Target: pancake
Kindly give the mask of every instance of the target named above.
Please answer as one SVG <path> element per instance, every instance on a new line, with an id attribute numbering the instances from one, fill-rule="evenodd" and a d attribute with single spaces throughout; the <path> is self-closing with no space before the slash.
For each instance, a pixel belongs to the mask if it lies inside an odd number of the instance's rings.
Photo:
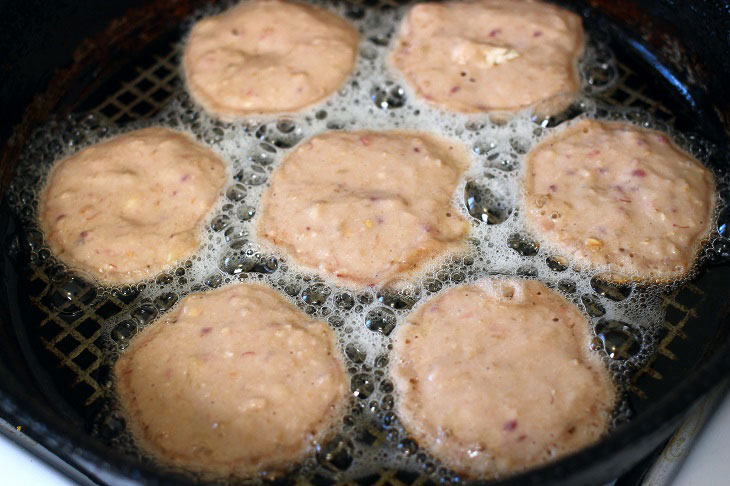
<path id="1" fill-rule="evenodd" d="M 461 173 L 469 163 L 467 153 L 457 144 L 428 134 L 411 132 L 362 132 L 328 132 L 305 141 L 283 161 L 271 178 L 271 185 L 262 200 L 262 214 L 257 227 L 258 234 L 275 245 L 284 249 L 301 265 L 358 285 L 381 285 L 420 267 L 427 261 L 457 247 L 468 231 L 468 225 L 450 202 Z"/>
<path id="2" fill-rule="evenodd" d="M 691 270 L 702 241 L 709 233 L 716 197 L 713 177 L 709 170 L 691 156 L 681 150 L 663 133 L 639 128 L 626 123 L 607 123 L 583 120 L 541 143 L 527 155 L 525 173 L 524 201 L 526 221 L 533 233 L 565 256 L 571 258 L 581 266 L 606 270 L 617 279 L 628 278 L 641 281 L 662 281 L 679 278 Z"/>
<path id="3" fill-rule="evenodd" d="M 470 2 L 419 3 L 410 10 L 403 22 L 390 59 L 393 66 L 400 71 L 419 96 L 443 109 L 461 112 L 511 112 L 542 103 L 536 111 L 547 115 L 564 109 L 580 88 L 576 62 L 584 47 L 584 36 L 580 16 L 548 3 L 526 0 L 478 0 Z"/>
<path id="4" fill-rule="evenodd" d="M 171 465 L 218 475 L 251 476 L 266 472 L 268 476 L 287 469 L 306 455 L 314 443 L 322 440 L 342 411 L 347 392 L 347 377 L 343 363 L 335 346 L 333 333 L 325 323 L 311 320 L 271 289 L 261 284 L 237 284 L 214 291 L 187 296 L 170 315 L 152 324 L 134 338 L 115 366 L 117 390 L 124 415 L 137 442 L 157 459 Z"/>
<path id="5" fill-rule="evenodd" d="M 124 284 L 144 280 L 190 256 L 198 249 L 200 225 L 213 206 L 225 181 L 227 168 L 219 156 L 184 134 L 165 128 L 153 127 L 130 132 L 84 149 L 54 166 L 42 193 L 39 208 L 40 224 L 50 247 L 57 257 L 69 266 L 107 284 Z"/>
<path id="6" fill-rule="evenodd" d="M 343 19 L 319 7 L 275 0 L 255 0 L 242 3 L 218 15 L 201 20 L 193 27 L 185 47 L 183 65 L 188 90 L 207 111 L 216 116 L 228 120 L 251 114 L 295 111 L 319 101 L 337 90 L 353 70 L 358 48 L 359 36 L 355 29 Z"/>
<path id="7" fill-rule="evenodd" d="M 397 393 L 396 410 L 408 433 L 448 467 L 469 477 L 493 478 L 542 464 L 592 443 L 606 432 L 616 397 L 616 391 L 600 360 L 589 351 L 589 333 L 586 321 L 576 307 L 538 281 L 495 278 L 453 288 L 427 300 L 395 331 L 391 371 Z"/>

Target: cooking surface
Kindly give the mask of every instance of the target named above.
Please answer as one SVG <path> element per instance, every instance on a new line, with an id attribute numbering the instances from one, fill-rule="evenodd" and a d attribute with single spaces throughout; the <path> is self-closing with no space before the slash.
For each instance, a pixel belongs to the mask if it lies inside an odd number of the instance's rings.
<path id="1" fill-rule="evenodd" d="M 146 302 L 133 290 L 103 295 L 87 284 L 72 278 L 60 278 L 55 263 L 39 246 L 38 235 L 31 231 L 16 240 L 18 244 L 12 257 L 20 261 L 28 255 L 35 255 L 25 269 L 22 298 L 31 303 L 28 316 L 29 328 L 17 321 L 19 332 L 30 329 L 31 345 L 38 359 L 36 372 L 43 375 L 49 374 L 69 398 L 69 413 L 89 423 L 102 424 L 95 432 L 103 438 L 113 437 L 118 431 L 118 424 L 104 405 L 109 365 L 104 349 L 109 345 L 101 328 L 103 320 L 123 316 L 140 316 L 146 321 L 170 303 Z M 723 300 L 716 295 L 724 290 L 730 271 L 726 268 L 717 268 L 707 272 L 698 280 L 662 296 L 662 306 L 666 314 L 657 339 L 657 352 L 631 375 L 629 400 L 637 414 L 683 379 L 690 364 L 707 351 L 706 345 L 723 329 L 718 319 L 723 309 Z M 94 114 L 87 123 L 123 123 L 150 117 L 181 90 L 176 61 L 178 53 L 177 33 L 152 45 L 140 56 L 110 79 L 103 88 L 87 98 L 78 107 L 78 112 Z M 605 69 L 618 69 L 618 82 L 614 87 L 597 95 L 608 104 L 642 108 L 660 120 L 676 124 L 681 130 L 694 125 L 681 105 L 671 105 L 674 99 L 664 85 L 637 73 L 642 69 L 641 63 L 618 51 L 620 62 L 590 75 L 597 86 L 611 75 Z M 602 335 L 603 345 L 618 358 L 627 357 L 636 352 L 635 336 L 613 327 Z M 402 93 L 394 89 L 386 92 L 373 91 L 371 98 L 376 105 L 397 106 Z M 382 430 L 368 429 L 369 441 L 385 441 Z M 593 303 L 609 303 L 599 290 L 588 298 Z M 124 339 L 125 328 L 120 328 L 120 339 Z M 394 477 L 391 471 L 386 476 Z"/>

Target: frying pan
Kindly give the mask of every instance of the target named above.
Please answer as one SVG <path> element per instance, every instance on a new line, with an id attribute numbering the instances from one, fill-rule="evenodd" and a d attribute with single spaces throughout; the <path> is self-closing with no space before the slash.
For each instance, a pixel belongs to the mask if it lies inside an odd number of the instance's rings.
<path id="1" fill-rule="evenodd" d="M 0 415 L 98 484 L 194 484 L 196 479 L 180 472 L 167 470 L 123 453 L 111 444 L 120 424 L 111 416 L 99 427 L 96 418 L 104 412 L 110 368 L 102 351 L 107 344 L 98 324 L 105 318 L 140 308 L 134 290 L 101 296 L 91 285 L 73 277 L 56 278 L 51 256 L 39 249 L 42 242 L 26 216 L 10 211 L 9 190 L 16 164 L 32 130 L 53 115 L 94 116 L 118 124 L 150 117 L 181 89 L 173 46 L 182 34 L 180 21 L 207 3 L 194 0 L 161 0 L 149 6 L 140 1 L 114 2 L 87 0 L 66 3 L 29 0 L 0 10 L 0 45 L 3 55 L 0 77 L 0 137 L 4 146 L 0 160 L 0 234 Z M 654 354 L 631 372 L 626 394 L 632 417 L 595 445 L 540 468 L 488 484 L 515 485 L 568 485 L 601 484 L 622 474 L 666 440 L 696 400 L 730 371 L 730 276 L 728 239 L 719 238 L 704 252 L 700 273 L 690 281 L 666 288 L 661 297 L 665 318 L 655 338 Z M 725 89 L 730 73 L 730 5 L 721 1 L 644 0 L 640 1 L 591 0 L 562 3 L 583 15 L 589 31 L 601 32 L 616 53 L 619 82 L 599 97 L 607 105 L 638 107 L 686 133 L 693 133 L 717 148 L 706 158 L 714 168 L 728 168 L 728 135 L 730 131 L 730 100 Z M 321 485 L 342 484 L 436 484 L 438 476 L 386 469 L 364 477 L 348 477 L 333 462 L 330 474 L 283 477 L 275 482 Z M 635 346 L 631 336 L 614 329 L 599 342 L 619 359 Z M 389 0 L 351 1 L 352 10 L 390 8 L 400 3 Z M 719 214 L 717 232 L 728 237 L 728 210 Z M 609 297 L 598 288 L 592 298 L 600 301 Z M 376 425 L 371 434 L 378 441 L 383 432 Z M 727 187 L 721 184 L 720 194 L 727 197 Z"/>

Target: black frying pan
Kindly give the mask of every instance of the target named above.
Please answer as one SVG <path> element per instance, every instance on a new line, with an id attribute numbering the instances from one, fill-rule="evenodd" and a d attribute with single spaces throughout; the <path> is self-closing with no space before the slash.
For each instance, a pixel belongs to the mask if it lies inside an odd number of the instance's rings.
<path id="1" fill-rule="evenodd" d="M 0 415 L 93 480 L 103 484 L 190 484 L 195 479 L 155 467 L 125 455 L 109 445 L 116 428 L 112 419 L 101 429 L 91 425 L 104 407 L 103 400 L 96 400 L 94 384 L 104 384 L 110 368 L 82 351 L 105 346 L 92 321 L 73 320 L 80 307 L 94 304 L 99 320 L 136 305 L 134 292 L 100 301 L 92 288 L 81 281 L 54 281 L 49 258 L 37 252 L 38 237 L 22 214 L 11 214 L 5 200 L 0 211 Z M 0 9 L 0 44 L 3 54 L 0 76 L 0 137 L 4 145 L 0 166 L 0 193 L 5 194 L 20 152 L 32 129 L 53 113 L 80 113 L 98 105 L 127 80 L 131 67 L 148 61 L 181 35 L 180 21 L 206 2 L 190 0 L 160 1 L 153 5 L 87 0 L 72 3 L 28 1 Z M 657 337 L 657 354 L 632 372 L 628 398 L 634 417 L 596 445 L 541 468 L 498 482 L 505 485 L 546 484 L 601 484 L 625 472 L 667 439 L 693 403 L 730 371 L 730 276 L 728 247 L 721 243 L 707 250 L 700 274 L 690 283 L 668 289 L 665 298 L 666 320 Z M 652 111 L 657 118 L 666 113 L 681 132 L 696 132 L 720 148 L 709 163 L 727 169 L 730 102 L 724 89 L 730 73 L 730 6 L 724 2 L 704 0 L 685 2 L 670 0 L 625 1 L 593 0 L 587 5 L 577 2 L 563 2 L 586 16 L 586 26 L 606 34 L 627 74 L 619 90 L 604 94 L 607 104 L 636 106 Z M 412 473 L 387 471 L 358 479 L 354 484 L 421 484 L 435 481 Z M 47 325 L 46 306 L 54 307 L 68 322 L 60 330 Z M 606 335 L 602 345 L 621 350 L 632 346 L 622 335 Z M 129 111 L 125 116 L 131 120 L 150 116 L 156 107 Z M 327 476 L 306 477 L 311 484 L 332 484 Z M 364 0 L 364 8 L 379 8 L 382 2 Z M 730 222 L 727 210 L 720 217 L 720 229 Z M 65 340 L 72 329 L 77 343 Z M 293 482 L 292 476 L 278 482 Z"/>

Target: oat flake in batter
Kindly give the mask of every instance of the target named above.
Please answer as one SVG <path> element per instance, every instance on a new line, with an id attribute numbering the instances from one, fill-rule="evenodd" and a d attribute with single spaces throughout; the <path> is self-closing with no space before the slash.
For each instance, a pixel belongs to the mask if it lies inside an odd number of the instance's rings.
<path id="1" fill-rule="evenodd" d="M 242 3 L 218 15 L 203 19 L 194 26 L 187 41 L 184 53 L 183 64 L 188 89 L 207 111 L 227 120 L 254 113 L 292 112 L 318 101 L 338 89 L 353 69 L 358 49 L 359 35 L 349 23 L 320 7 L 276 0 L 256 0 Z"/>
<path id="2" fill-rule="evenodd" d="M 398 393 L 397 412 L 408 433 L 450 468 L 469 477 L 492 478 L 539 465 L 593 443 L 607 430 L 617 394 L 609 374 L 598 358 L 589 351 L 587 322 L 576 307 L 538 281 L 495 278 L 453 288 L 424 302 L 396 329 L 391 372 Z"/>
<path id="3" fill-rule="evenodd" d="M 153 127 L 130 132 L 84 149 L 59 163 L 53 168 L 41 197 L 39 208 L 40 224 L 50 247 L 58 258 L 70 267 L 82 271 L 105 284 L 124 284 L 144 280 L 194 253 L 199 246 L 198 233 L 200 224 L 213 205 L 225 180 L 226 169 L 223 161 L 213 152 L 197 143 L 185 134 L 164 128 Z"/>
<path id="4" fill-rule="evenodd" d="M 265 471 L 269 476 L 287 469 L 307 453 L 314 442 L 322 440 L 342 411 L 347 392 L 347 377 L 342 360 L 335 346 L 333 333 L 325 323 L 311 320 L 271 289 L 260 284 L 247 283 L 229 286 L 218 290 L 186 297 L 172 313 L 148 327 L 132 341 L 115 366 L 117 389 L 126 419 L 139 445 L 167 464 L 217 475 L 251 476 Z"/>
<path id="5" fill-rule="evenodd" d="M 463 112 L 487 112 L 514 111 L 557 97 L 537 110 L 547 114 L 561 110 L 580 87 L 576 61 L 584 47 L 584 37 L 580 16 L 551 4 L 529 0 L 478 0 L 468 2 L 421 3 L 412 8 L 403 22 L 390 60 L 420 96 L 442 108 Z"/>
<path id="6" fill-rule="evenodd" d="M 455 248 L 468 232 L 468 225 L 451 203 L 451 198 L 461 174 L 468 164 L 468 156 L 459 144 L 430 135 L 411 132 L 329 132 L 304 141 L 284 161 L 271 178 L 271 185 L 262 200 L 262 215 L 258 223 L 258 234 L 274 244 L 284 248 L 300 264 L 356 284 L 365 285 L 383 284 L 418 267 L 427 260 Z"/>
<path id="7" fill-rule="evenodd" d="M 607 269 L 614 275 L 647 281 L 662 281 L 681 277 L 691 270 L 702 240 L 708 235 L 716 197 L 713 177 L 709 170 L 688 154 L 682 151 L 664 133 L 638 128 L 626 123 L 608 123 L 584 120 L 544 141 L 527 155 L 525 174 L 524 201 L 527 223 L 534 233 L 566 256 L 574 259 L 581 265 Z"/>

